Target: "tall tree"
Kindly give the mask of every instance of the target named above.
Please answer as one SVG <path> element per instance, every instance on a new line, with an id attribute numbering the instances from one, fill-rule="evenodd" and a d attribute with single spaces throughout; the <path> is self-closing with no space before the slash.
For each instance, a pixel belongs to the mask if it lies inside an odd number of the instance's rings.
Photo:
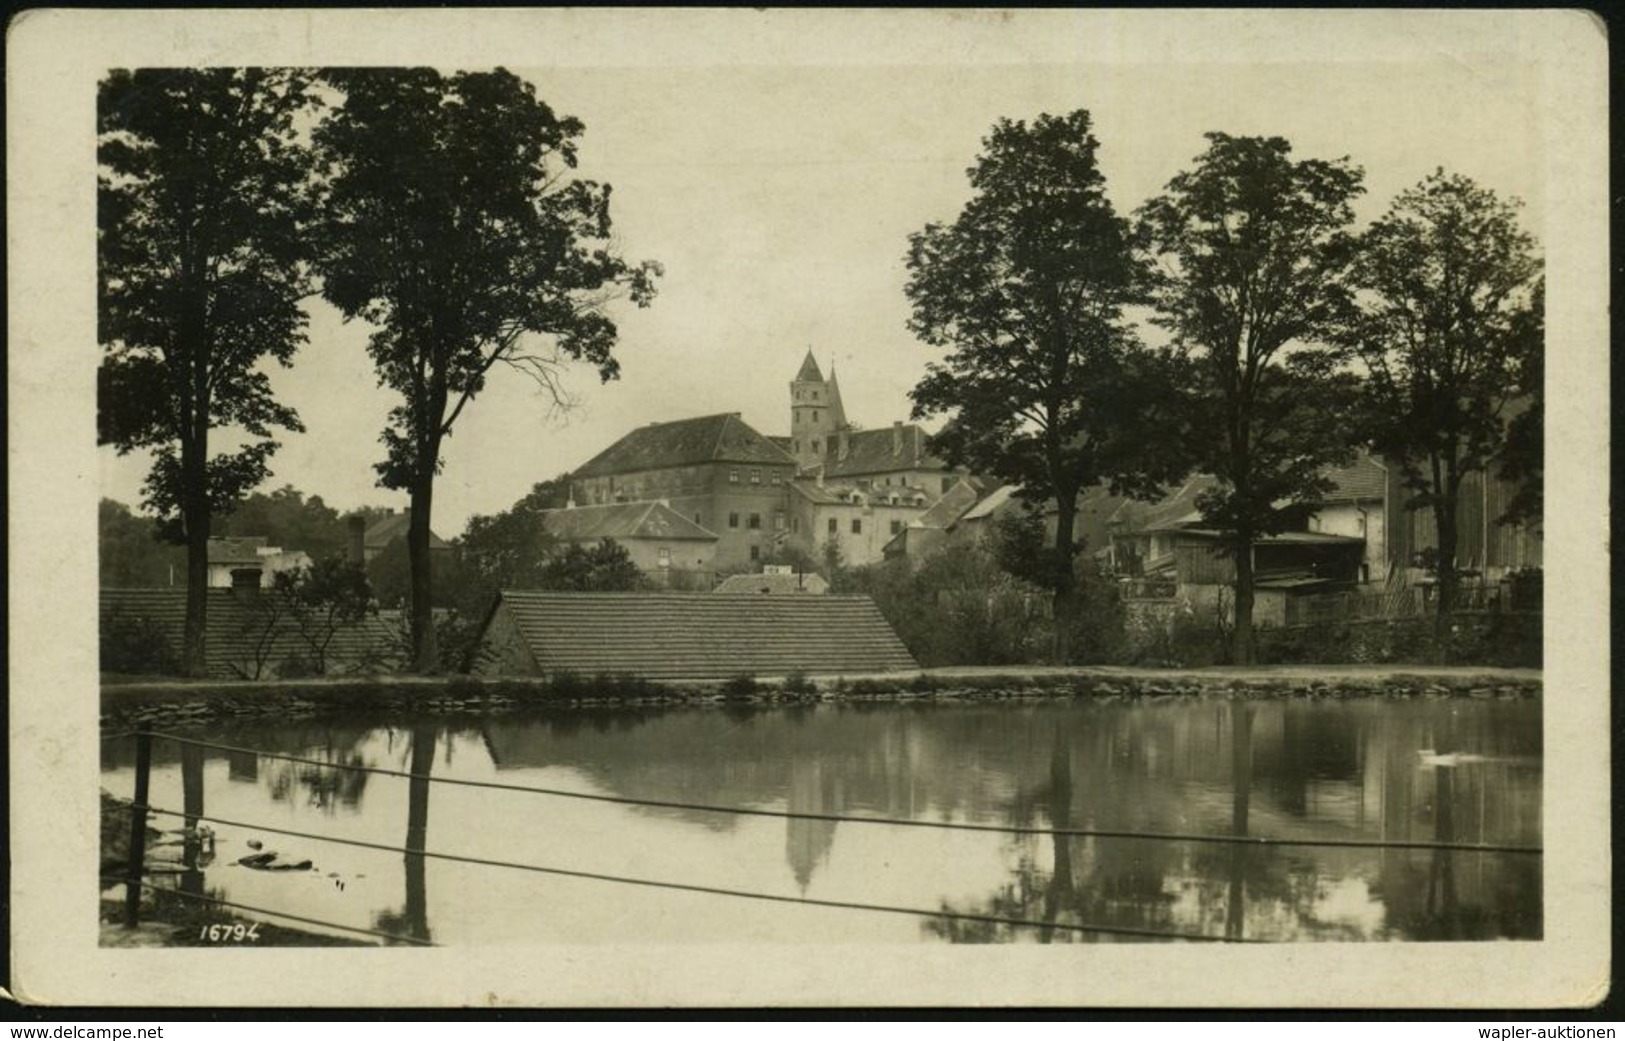
<path id="1" fill-rule="evenodd" d="M 1281 138 L 1237 137 L 1210 132 L 1208 150 L 1140 210 L 1146 245 L 1158 264 L 1155 320 L 1196 365 L 1187 414 L 1194 427 L 1188 441 L 1194 466 L 1219 478 L 1219 487 L 1198 501 L 1206 523 L 1220 529 L 1235 566 L 1232 660 L 1244 664 L 1253 661 L 1254 541 L 1297 524 L 1326 490 L 1325 467 L 1346 457 L 1353 431 L 1351 382 L 1328 343 L 1341 298 L 1338 281 L 1351 252 L 1351 200 L 1362 192 L 1362 172 L 1347 161 L 1293 160 L 1289 143 Z"/>
<path id="2" fill-rule="evenodd" d="M 429 536 L 435 475 L 441 467 L 442 443 L 498 364 L 526 371 L 559 407 L 569 404 L 558 379 L 568 360 L 587 361 L 608 381 L 619 372 L 612 351 L 618 331 L 603 305 L 623 292 L 641 307 L 651 301 L 659 265 L 626 263 L 610 245 L 609 186 L 573 177 L 581 122 L 556 115 L 528 83 L 505 71 L 443 75 L 431 69 L 349 69 L 325 74 L 345 99 L 314 132 L 327 180 L 329 215 L 320 263 L 325 295 L 347 318 L 361 318 L 376 327 L 368 344 L 381 383 L 401 395 L 382 437 L 387 458 L 377 466 L 382 486 L 410 492 L 411 626 L 415 669 L 431 672 L 436 666 Z"/>
<path id="3" fill-rule="evenodd" d="M 1459 595 L 1458 502 L 1462 480 L 1472 472 L 1486 473 L 1507 447 L 1508 403 L 1538 375 L 1542 353 L 1538 284 L 1541 267 L 1532 239 L 1518 225 L 1516 207 L 1467 178 L 1440 170 L 1397 197 L 1390 209 L 1365 232 L 1348 280 L 1355 294 L 1345 337 L 1367 368 L 1377 422 L 1374 446 L 1399 464 L 1404 482 L 1415 495 L 1408 505 L 1431 510 L 1437 534 L 1438 626 L 1442 636 Z"/>
<path id="4" fill-rule="evenodd" d="M 203 674 L 208 548 L 211 518 L 265 478 L 273 428 L 302 430 L 294 411 L 274 400 L 262 362 L 268 358 L 286 366 L 304 339 L 309 155 L 298 143 L 298 119 L 313 103 L 307 77 L 297 71 L 257 69 L 144 69 L 112 72 L 100 85 L 98 100 L 98 239 L 99 337 L 105 349 L 98 378 L 98 439 L 123 453 L 146 448 L 155 456 L 145 490 L 147 504 L 163 519 L 168 537 L 187 546 L 187 603 L 183 657 L 189 674 Z M 210 456 L 211 430 L 233 426 L 249 437 L 241 448 Z"/>
<path id="5" fill-rule="evenodd" d="M 934 443 L 953 463 L 1019 485 L 1034 500 L 1055 499 L 1057 523 L 1046 580 L 1057 620 L 1053 650 L 1056 662 L 1068 661 L 1077 590 L 1074 574 L 1076 499 L 1081 490 L 1108 479 L 1120 490 L 1147 493 L 1172 473 L 1173 456 L 1158 450 L 1178 424 L 1163 357 L 1139 347 L 1122 314 L 1143 293 L 1143 264 L 1136 259 L 1130 226 L 1107 200 L 1089 113 L 1080 110 L 1062 116 L 1042 115 L 1031 124 L 1005 119 L 996 123 L 968 175 L 975 193 L 952 224 L 930 224 L 910 238 L 907 291 L 913 310 L 909 328 L 926 342 L 948 351 L 911 392 L 916 418 L 947 413 L 950 421 Z"/>

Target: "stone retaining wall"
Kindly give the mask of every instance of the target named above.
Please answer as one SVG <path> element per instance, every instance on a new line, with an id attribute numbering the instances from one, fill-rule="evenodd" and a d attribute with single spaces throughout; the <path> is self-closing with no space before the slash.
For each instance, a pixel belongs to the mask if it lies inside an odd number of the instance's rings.
<path id="1" fill-rule="evenodd" d="M 745 677 L 723 682 L 654 683 L 630 677 L 546 680 L 485 680 L 463 677 L 378 681 L 212 685 L 176 683 L 104 687 L 101 723 L 106 730 L 194 725 L 226 719 L 291 718 L 354 711 L 396 716 L 410 713 L 483 714 L 539 707 L 753 703 L 798 703 L 851 700 L 927 700 L 1085 698 L 1107 702 L 1129 699 L 1166 700 L 1181 698 L 1271 698 L 1342 699 L 1359 697 L 1514 699 L 1540 696 L 1539 676 L 1513 670 L 1326 673 L 1323 677 L 1275 672 L 1132 672 L 1125 670 L 1055 670 L 1043 672 L 921 673 L 916 675 L 759 681 Z"/>

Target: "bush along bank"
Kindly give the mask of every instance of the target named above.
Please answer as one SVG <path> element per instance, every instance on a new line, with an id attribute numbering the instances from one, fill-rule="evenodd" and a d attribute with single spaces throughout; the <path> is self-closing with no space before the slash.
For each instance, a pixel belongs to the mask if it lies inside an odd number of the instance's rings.
<path id="1" fill-rule="evenodd" d="M 311 717 L 332 712 L 379 714 L 486 714 L 537 708 L 618 705 L 778 704 L 856 700 L 1079 698 L 1098 700 L 1193 698 L 1257 698 L 1458 697 L 1514 699 L 1539 696 L 1542 681 L 1529 673 L 1494 669 L 1324 670 L 1296 672 L 1269 670 L 1129 670 L 1082 668 L 1036 670 L 955 670 L 861 677 L 733 677 L 723 680 L 663 683 L 626 675 L 582 676 L 565 672 L 545 679 L 490 679 L 461 676 L 373 680 L 224 684 L 178 683 L 103 687 L 102 722 L 106 730 L 182 726 L 234 719 Z"/>

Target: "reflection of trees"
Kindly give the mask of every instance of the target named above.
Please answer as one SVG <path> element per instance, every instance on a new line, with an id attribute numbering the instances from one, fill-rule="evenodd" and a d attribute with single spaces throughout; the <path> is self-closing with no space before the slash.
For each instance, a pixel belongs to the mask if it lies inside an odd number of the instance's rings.
<path id="1" fill-rule="evenodd" d="M 264 781 L 272 800 L 289 801 L 297 791 L 304 793 L 307 804 L 329 813 L 339 806 L 353 809 L 359 806 L 370 776 L 363 768 L 376 765 L 359 750 L 372 734 L 371 730 L 346 729 L 285 733 L 275 745 L 269 745 L 262 739 L 255 744 L 259 748 L 322 761 L 323 766 L 266 758 L 257 773 Z"/>
<path id="2" fill-rule="evenodd" d="M 404 872 L 404 902 L 402 911 L 381 911 L 374 917 L 374 926 L 378 931 L 407 936 L 424 941 L 430 940 L 426 891 L 426 857 L 421 854 L 426 848 L 429 796 L 438 732 L 434 724 L 419 724 L 412 727 L 408 771 L 412 776 L 408 782 L 408 808 L 403 860 Z"/>

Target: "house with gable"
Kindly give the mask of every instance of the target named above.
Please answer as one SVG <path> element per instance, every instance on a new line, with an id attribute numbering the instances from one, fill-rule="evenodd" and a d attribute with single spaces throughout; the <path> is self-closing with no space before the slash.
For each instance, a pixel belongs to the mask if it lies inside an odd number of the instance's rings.
<path id="1" fill-rule="evenodd" d="M 671 508 L 665 500 L 568 507 L 539 513 L 545 530 L 561 543 L 592 547 L 604 539 L 611 539 L 626 550 L 632 562 L 657 586 L 708 585 L 714 569 L 718 536 Z"/>

